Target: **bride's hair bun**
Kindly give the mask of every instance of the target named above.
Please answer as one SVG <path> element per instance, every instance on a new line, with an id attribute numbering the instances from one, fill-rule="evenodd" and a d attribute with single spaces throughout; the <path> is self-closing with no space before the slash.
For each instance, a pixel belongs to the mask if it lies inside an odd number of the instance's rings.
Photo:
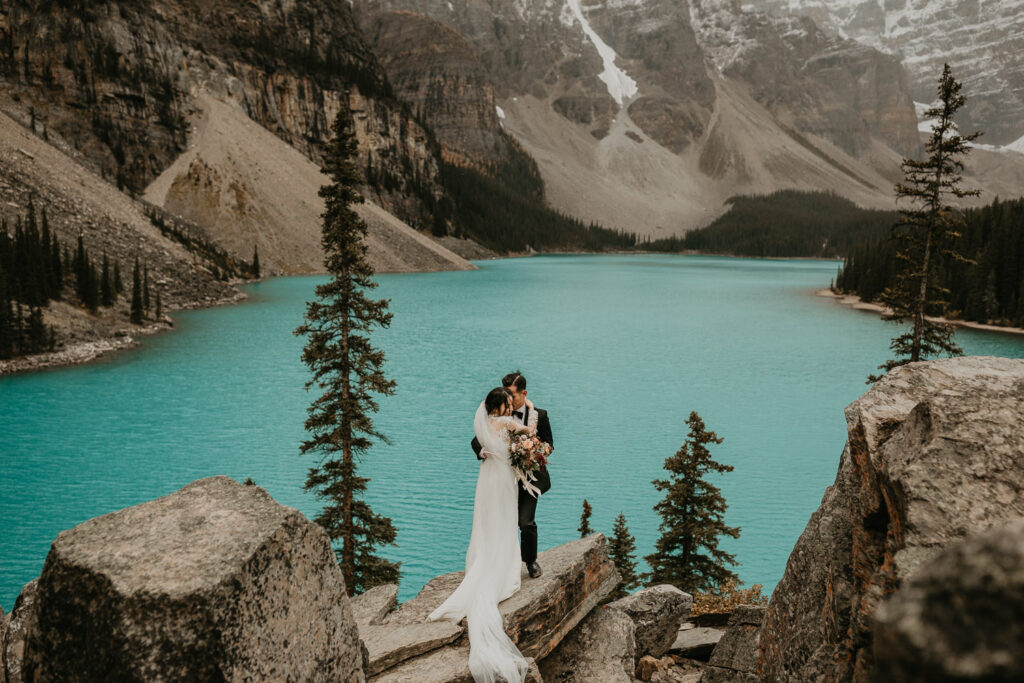
<path id="1" fill-rule="evenodd" d="M 485 409 L 488 414 L 492 414 L 498 411 L 502 405 L 506 404 L 512 395 L 503 387 L 496 387 L 490 391 L 484 401 Z"/>

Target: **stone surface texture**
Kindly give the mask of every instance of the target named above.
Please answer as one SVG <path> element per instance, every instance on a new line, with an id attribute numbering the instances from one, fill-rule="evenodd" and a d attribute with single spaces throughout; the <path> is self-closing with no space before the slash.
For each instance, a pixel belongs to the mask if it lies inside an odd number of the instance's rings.
<path id="1" fill-rule="evenodd" d="M 350 603 L 355 621 L 359 625 L 377 625 L 382 624 L 387 616 L 396 609 L 398 604 L 397 600 L 398 584 L 386 584 L 371 588 L 365 592 L 350 599 Z"/>
<path id="2" fill-rule="evenodd" d="M 1008 524 L 950 546 L 935 557 L 877 610 L 874 649 L 878 680 L 933 682 L 962 681 L 1024 681 L 1024 520 L 1018 519 Z"/>
<path id="3" fill-rule="evenodd" d="M 706 626 L 693 626 L 689 628 L 684 628 L 678 631 L 674 640 L 668 651 L 674 655 L 685 658 L 706 661 L 710 658 L 714 648 L 726 632 L 722 629 Z"/>
<path id="4" fill-rule="evenodd" d="M 701 680 L 706 683 L 735 680 L 744 681 L 758 681 L 757 672 L 759 633 L 766 607 L 761 606 L 738 606 L 728 624 L 728 629 L 716 646 Z"/>
<path id="5" fill-rule="evenodd" d="M 618 583 L 619 575 L 609 557 L 603 534 L 595 534 L 540 553 L 538 560 L 545 572 L 539 579 L 529 579 L 524 570 L 521 589 L 499 605 L 507 632 L 525 656 L 542 661 Z M 462 571 L 436 577 L 426 584 L 417 596 L 389 615 L 379 627 L 360 628 L 371 652 L 371 668 L 374 681 L 411 681 L 436 682 L 469 680 L 467 637 L 462 636 L 445 646 L 435 638 L 433 650 L 415 657 L 411 647 L 391 650 L 385 670 L 373 662 L 383 660 L 386 647 L 374 643 L 385 643 L 388 631 L 411 633 L 425 627 L 457 629 L 459 636 L 464 626 L 439 622 L 430 625 L 425 618 L 452 593 L 462 580 Z M 395 661 L 400 656 L 407 656 L 406 661 Z"/>
<path id="6" fill-rule="evenodd" d="M 845 410 L 849 436 L 835 479 L 798 541 L 767 609 L 760 639 L 759 674 L 769 680 L 871 680 L 874 668 L 872 618 L 879 603 L 913 578 L 947 545 L 1023 514 L 1024 448 L 1024 360 L 987 357 L 966 357 L 911 364 L 895 370 Z"/>
<path id="7" fill-rule="evenodd" d="M 692 596 L 671 585 L 659 585 L 647 588 L 613 602 L 609 605 L 622 611 L 633 620 L 635 627 L 636 650 L 639 656 L 650 655 L 658 659 L 665 654 L 675 641 L 681 624 L 687 619 L 693 600 Z"/>
<path id="8" fill-rule="evenodd" d="M 614 682 L 631 683 L 636 666 L 636 647 L 633 621 L 627 614 L 609 605 L 594 609 L 539 665 L 544 681 L 569 683 Z"/>
<path id="9" fill-rule="evenodd" d="M 26 635 L 23 669 L 26 680 L 100 680 L 113 676 L 126 680 L 305 680 L 364 681 L 360 643 L 340 571 L 326 533 L 296 510 L 277 504 L 263 489 L 218 476 L 197 481 L 168 496 L 91 520 L 60 534 L 52 546 L 38 582 L 34 625 Z"/>
<path id="10" fill-rule="evenodd" d="M 38 590 L 38 580 L 33 580 L 24 586 L 17 599 L 8 618 L 5 632 L 1 630 L 0 647 L 0 679 L 8 683 L 23 683 L 25 679 L 23 668 L 23 659 L 26 635 L 34 629 L 36 618 L 35 606 Z"/>

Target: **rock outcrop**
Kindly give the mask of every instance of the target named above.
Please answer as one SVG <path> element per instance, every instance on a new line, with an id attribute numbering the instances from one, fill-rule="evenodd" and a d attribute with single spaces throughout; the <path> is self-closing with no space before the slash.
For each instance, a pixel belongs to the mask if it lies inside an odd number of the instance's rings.
<path id="1" fill-rule="evenodd" d="M 709 662 L 700 679 L 702 683 L 722 683 L 734 681 L 745 683 L 756 683 L 760 680 L 757 674 L 758 647 L 760 629 L 766 607 L 745 605 L 737 607 L 728 621 L 728 630 L 715 647 Z"/>
<path id="2" fill-rule="evenodd" d="M 633 679 L 636 657 L 633 620 L 623 612 L 607 604 L 594 610 L 538 665 L 544 680 L 551 682 L 576 683 L 589 683 L 594 681 L 630 683 Z"/>
<path id="3" fill-rule="evenodd" d="M 877 680 L 928 682 L 976 681 L 1005 682 L 1024 680 L 1024 565 L 1024 520 L 1019 520 L 951 545 L 929 561 L 878 609 L 873 641 Z"/>
<path id="4" fill-rule="evenodd" d="M 635 628 L 636 652 L 638 657 L 649 655 L 659 659 L 667 652 L 676 639 L 681 624 L 687 619 L 693 600 L 692 596 L 671 585 L 650 586 L 611 603 L 608 605 L 623 612 L 633 620 Z"/>
<path id="5" fill-rule="evenodd" d="M 34 630 L 36 622 L 36 612 L 35 608 L 38 591 L 38 580 L 33 580 L 24 586 L 16 600 L 4 630 L 0 631 L 0 679 L 7 683 L 23 683 L 26 679 L 23 666 L 26 635 Z"/>
<path id="6" fill-rule="evenodd" d="M 344 582 L 326 533 L 296 510 L 279 505 L 263 490 L 221 476 L 195 482 L 163 498 L 99 517 L 61 533 L 51 547 L 38 582 L 33 625 L 25 634 L 23 673 L 25 680 L 100 680 L 112 677 L 135 680 L 271 679 L 365 681 L 357 628 L 346 596 Z"/>
<path id="7" fill-rule="evenodd" d="M 1024 414 L 1024 360 L 986 357 L 968 357 L 910 364 L 893 371 L 845 410 L 849 436 L 836 477 L 797 543 L 766 612 L 760 638 L 759 674 L 769 680 L 870 680 L 875 664 L 872 619 L 879 604 L 888 596 L 912 582 L 949 544 L 1024 514 L 1024 497 L 1019 494 L 1024 476 L 1024 431 L 1019 418 Z"/>
<path id="8" fill-rule="evenodd" d="M 523 578 L 522 589 L 499 605 L 506 630 L 524 656 L 539 661 L 546 657 L 591 611 L 617 584 L 619 577 L 609 557 L 604 537 L 597 534 L 544 551 L 538 558 L 545 571 L 539 579 Z M 457 572 L 437 577 L 427 583 L 417 596 L 386 616 L 376 626 L 364 618 L 359 624 L 360 633 L 370 654 L 370 671 L 374 681 L 419 681 L 423 683 L 472 680 L 468 668 L 468 642 L 463 626 L 444 622 L 427 622 L 426 618 L 461 583 L 463 572 Z M 360 614 L 380 614 L 380 610 L 368 609 L 361 605 Z"/>

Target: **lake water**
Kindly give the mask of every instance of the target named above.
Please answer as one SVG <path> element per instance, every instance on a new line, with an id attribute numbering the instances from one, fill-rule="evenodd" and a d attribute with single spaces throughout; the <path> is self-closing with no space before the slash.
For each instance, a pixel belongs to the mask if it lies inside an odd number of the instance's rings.
<path id="1" fill-rule="evenodd" d="M 888 341 L 897 328 L 813 294 L 833 277 L 837 263 L 681 256 L 630 256 L 554 256 L 483 262 L 479 271 L 381 276 L 379 294 L 392 299 L 393 327 L 375 334 L 399 393 L 384 400 L 377 422 L 393 444 L 374 448 L 361 464 L 373 509 L 391 517 L 399 530 L 398 546 L 385 552 L 404 563 L 400 599 L 408 599 L 432 576 L 461 568 L 469 535 L 477 462 L 469 448 L 473 412 L 485 393 L 507 372 L 520 368 L 529 380 L 529 396 L 550 412 L 556 446 L 550 469 L 554 486 L 537 507 L 541 549 L 574 539 L 584 497 L 593 505 L 593 528 L 609 534 L 615 515 L 625 513 L 641 556 L 652 551 L 659 521 L 651 507 L 659 498 L 651 483 L 686 436 L 685 418 L 695 409 L 725 441 L 712 452 L 736 470 L 717 479 L 729 503 L 727 522 L 742 528 L 741 538 L 722 542 L 737 557 L 741 579 L 772 589 L 783 573 L 787 556 L 834 475 L 845 440 L 844 406 L 867 390 L 863 379 L 888 357 Z M 197 478 L 217 474 L 253 479 L 281 502 L 313 516 L 319 504 L 301 488 L 312 458 L 298 455 L 307 403 L 300 340 L 292 335 L 319 277 L 279 278 L 250 286 L 251 300 L 239 306 L 177 313 L 177 331 L 144 340 L 142 347 L 91 365 L 0 379 L 0 605 L 9 610 L 22 585 L 38 575 L 50 544 L 58 533 L 92 517 L 167 494 Z M 1024 357 L 1024 337 L 961 331 L 957 339 L 970 354 Z"/>

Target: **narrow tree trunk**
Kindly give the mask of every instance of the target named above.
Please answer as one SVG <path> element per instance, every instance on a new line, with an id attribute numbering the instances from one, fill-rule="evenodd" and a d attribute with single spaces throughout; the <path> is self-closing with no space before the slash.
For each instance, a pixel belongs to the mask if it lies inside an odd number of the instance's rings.
<path id="1" fill-rule="evenodd" d="M 352 480 L 344 483 L 343 492 L 343 517 L 342 526 L 343 536 L 342 559 L 342 569 L 348 595 L 353 597 L 355 584 L 355 565 L 354 528 L 352 507 L 353 497 Z M 341 379 L 343 404 L 347 404 L 350 394 L 350 377 L 347 368 L 349 361 L 349 346 L 348 341 L 350 330 L 348 306 L 342 306 L 341 345 L 342 356 L 345 360 L 346 369 Z M 352 444 L 351 416 L 346 413 L 341 416 L 343 462 L 346 472 L 350 472 L 353 463 Z M 341 275 L 347 280 L 347 272 Z"/>
<path id="2" fill-rule="evenodd" d="M 910 362 L 916 362 L 920 360 L 922 339 L 925 321 L 924 317 L 927 298 L 928 273 L 932 232 L 929 228 L 926 239 L 924 250 L 920 288 L 918 298 L 915 309 L 912 344 Z"/>

